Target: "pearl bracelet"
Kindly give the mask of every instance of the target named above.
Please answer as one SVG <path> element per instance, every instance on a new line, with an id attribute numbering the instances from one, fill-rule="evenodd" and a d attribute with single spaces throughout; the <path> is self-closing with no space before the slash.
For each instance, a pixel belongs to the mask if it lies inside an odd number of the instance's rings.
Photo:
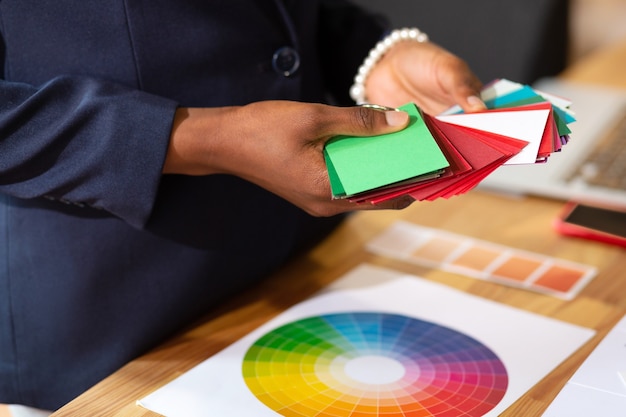
<path id="1" fill-rule="evenodd" d="M 350 96 L 358 104 L 362 104 L 366 103 L 365 92 L 365 82 L 371 71 L 375 65 L 382 57 L 386 53 L 397 43 L 404 40 L 410 40 L 420 42 L 428 42 L 428 36 L 416 28 L 404 28 L 402 29 L 396 29 L 376 44 L 362 64 L 359 68 L 350 91 Z"/>

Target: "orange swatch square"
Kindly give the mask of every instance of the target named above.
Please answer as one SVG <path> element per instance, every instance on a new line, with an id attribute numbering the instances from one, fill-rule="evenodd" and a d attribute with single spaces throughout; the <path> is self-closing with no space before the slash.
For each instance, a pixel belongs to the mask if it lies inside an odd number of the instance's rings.
<path id="1" fill-rule="evenodd" d="M 526 280 L 543 262 L 519 256 L 512 256 L 496 269 L 493 271 L 493 275 L 496 276 L 510 279 L 521 282 Z"/>
<path id="2" fill-rule="evenodd" d="M 584 271 L 569 267 L 554 265 L 535 281 L 535 285 L 536 285 L 562 292 L 568 292 L 584 275 Z"/>
<path id="3" fill-rule="evenodd" d="M 438 237 L 434 237 L 412 253 L 412 256 L 426 260 L 429 260 L 438 263 L 442 262 L 460 245 L 460 241 Z"/>
<path id="4" fill-rule="evenodd" d="M 473 246 L 457 258 L 452 264 L 456 266 L 460 266 L 479 271 L 483 271 L 488 266 L 497 258 L 501 255 L 502 252 L 488 247 Z"/>

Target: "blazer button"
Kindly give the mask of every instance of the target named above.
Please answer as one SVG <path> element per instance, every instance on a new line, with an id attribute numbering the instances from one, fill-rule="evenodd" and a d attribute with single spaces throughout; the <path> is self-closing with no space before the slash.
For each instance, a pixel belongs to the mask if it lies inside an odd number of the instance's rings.
<path id="1" fill-rule="evenodd" d="M 288 77 L 294 74 L 298 69 L 300 65 L 300 57 L 297 51 L 293 47 L 285 46 L 278 49 L 273 55 L 272 61 L 272 65 L 275 71 L 283 76 Z"/>

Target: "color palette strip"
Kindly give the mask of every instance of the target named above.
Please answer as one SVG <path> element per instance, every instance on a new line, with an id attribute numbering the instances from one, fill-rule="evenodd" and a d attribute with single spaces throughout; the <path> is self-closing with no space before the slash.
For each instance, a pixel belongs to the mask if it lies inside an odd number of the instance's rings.
<path id="1" fill-rule="evenodd" d="M 571 299 L 598 273 L 594 267 L 475 239 L 469 237 L 404 222 L 397 222 L 367 245 L 368 249 L 375 253 L 476 278 L 497 282 L 502 284 L 535 291 L 565 299 Z"/>
<path id="2" fill-rule="evenodd" d="M 508 376 L 502 361 L 486 346 L 467 335 L 443 326 L 403 315 L 375 312 L 343 312 L 310 317 L 288 323 L 263 335 L 247 350 L 242 367 L 245 383 L 254 395 L 267 406 L 283 416 L 298 417 L 328 416 L 341 417 L 355 416 L 422 417 L 482 416 L 498 404 L 507 390 Z"/>

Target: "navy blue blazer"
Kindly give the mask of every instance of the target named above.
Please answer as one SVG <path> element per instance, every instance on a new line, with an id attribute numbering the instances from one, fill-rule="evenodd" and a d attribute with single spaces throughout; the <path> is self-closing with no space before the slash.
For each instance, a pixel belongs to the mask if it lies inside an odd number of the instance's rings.
<path id="1" fill-rule="evenodd" d="M 338 219 L 316 219 L 262 189 L 232 176 L 189 177 L 160 175 L 176 106 L 226 106 L 270 99 L 284 99 L 349 104 L 347 92 L 356 69 L 384 29 L 379 19 L 356 10 L 342 1 L 282 0 L 0 0 L 0 265 L 0 403 L 18 403 L 54 410 L 235 292 L 267 275 L 298 249 L 335 225 Z M 288 47 L 278 60 L 272 58 L 282 47 Z"/>

